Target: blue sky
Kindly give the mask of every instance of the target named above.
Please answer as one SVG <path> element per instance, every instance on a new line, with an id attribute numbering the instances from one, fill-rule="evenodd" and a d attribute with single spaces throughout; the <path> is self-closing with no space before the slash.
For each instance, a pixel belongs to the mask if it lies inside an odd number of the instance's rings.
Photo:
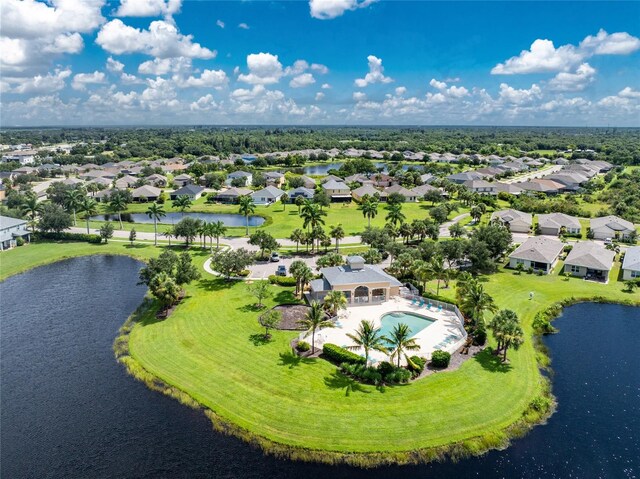
<path id="1" fill-rule="evenodd" d="M 124 0 L 109 2 L 102 0 L 4 0 L 1 13 L 0 48 L 2 125 L 221 124 L 422 124 L 638 126 L 640 108 L 640 2 L 448 2 L 375 0 L 234 1 Z"/>

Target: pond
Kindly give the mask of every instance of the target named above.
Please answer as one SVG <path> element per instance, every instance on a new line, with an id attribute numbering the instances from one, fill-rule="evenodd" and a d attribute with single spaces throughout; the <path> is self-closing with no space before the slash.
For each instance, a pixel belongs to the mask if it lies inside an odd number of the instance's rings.
<path id="1" fill-rule="evenodd" d="M 339 161 L 337 162 L 333 162 L 308 166 L 302 168 L 304 174 L 309 175 L 327 175 L 330 169 L 338 169 L 345 163 Z M 384 172 L 388 172 L 387 163 L 383 162 L 374 162 L 373 164 L 378 168 L 383 168 Z M 402 169 L 406 171 L 409 167 L 413 166 L 414 168 L 419 169 L 421 165 L 413 165 L 403 164 Z"/>
<path id="2" fill-rule="evenodd" d="M 208 222 L 222 221 L 226 227 L 244 227 L 246 224 L 246 218 L 238 214 L 225 214 L 209 213 L 187 212 L 183 213 L 177 212 L 168 212 L 163 218 L 158 221 L 159 224 L 175 224 L 185 217 L 189 217 Z M 145 213 L 122 213 L 122 220 L 125 222 L 139 223 L 146 224 L 153 224 L 153 220 Z M 118 215 L 103 214 L 90 217 L 94 221 L 118 221 Z M 249 216 L 249 226 L 261 226 L 265 220 L 262 216 Z"/>
<path id="3" fill-rule="evenodd" d="M 128 376 L 123 367 L 116 363 L 111 347 L 118 329 L 144 297 L 145 289 L 136 285 L 140 263 L 125 257 L 98 256 L 72 259 L 35 269 L 0 283 L 1 310 L 0 323 L 0 387 L 2 391 L 0 449 L 3 477 L 20 478 L 163 478 L 224 477 L 235 478 L 364 478 L 413 477 L 462 478 L 638 477 L 640 465 L 640 370 L 637 366 L 637 348 L 640 343 L 640 309 L 615 305 L 583 304 L 567 308 L 556 324 L 561 333 L 544 339 L 553 356 L 554 388 L 560 407 L 547 424 L 536 428 L 509 448 L 459 462 L 368 470 L 291 462 L 270 457 L 236 439 L 214 432 L 204 415 L 154 391 Z"/>

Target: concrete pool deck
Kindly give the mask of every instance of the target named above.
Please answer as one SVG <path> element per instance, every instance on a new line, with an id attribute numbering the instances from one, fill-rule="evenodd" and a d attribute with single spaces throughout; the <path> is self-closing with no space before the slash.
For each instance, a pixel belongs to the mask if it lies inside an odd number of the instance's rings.
<path id="1" fill-rule="evenodd" d="M 351 306 L 339 313 L 336 327 L 323 329 L 317 332 L 315 337 L 316 347 L 320 347 L 325 343 L 331 343 L 342 347 L 352 345 L 353 341 L 348 337 L 346 333 L 354 333 L 362 320 L 371 320 L 378 329 L 381 325 L 381 318 L 384 314 L 399 311 L 417 314 L 435 321 L 413 336 L 421 350 L 411 351 L 408 355 L 416 355 L 429 358 L 434 350 L 440 349 L 453 353 L 465 342 L 459 321 L 453 311 L 439 310 L 433 305 L 429 311 L 426 304 L 421 307 L 409 300 L 398 296 L 384 302 L 368 305 Z M 370 359 L 374 362 L 389 361 L 388 356 L 380 352 L 370 351 Z M 300 336 L 310 342 L 311 336 L 304 333 Z M 353 352 L 363 355 L 364 351 L 360 349 Z"/>

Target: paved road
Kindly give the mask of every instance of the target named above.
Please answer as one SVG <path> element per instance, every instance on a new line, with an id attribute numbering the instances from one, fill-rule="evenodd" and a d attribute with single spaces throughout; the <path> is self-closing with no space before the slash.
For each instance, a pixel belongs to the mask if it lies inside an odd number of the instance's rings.
<path id="1" fill-rule="evenodd" d="M 551 165 L 553 166 L 540 170 L 536 170 L 526 174 L 519 176 L 502 180 L 505 183 L 512 183 L 528 181 L 535 178 L 541 178 L 548 175 L 558 172 L 562 169 L 562 165 Z"/>
<path id="2" fill-rule="evenodd" d="M 451 237 L 450 236 L 449 228 L 454 224 L 469 216 L 469 213 L 465 213 L 455 217 L 451 220 L 444 223 L 439 227 L 439 238 L 447 237 Z"/>

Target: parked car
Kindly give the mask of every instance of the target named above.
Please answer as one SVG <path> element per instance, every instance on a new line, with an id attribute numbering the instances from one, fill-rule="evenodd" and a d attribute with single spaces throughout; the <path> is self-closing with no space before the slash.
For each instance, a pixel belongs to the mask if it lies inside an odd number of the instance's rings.
<path id="1" fill-rule="evenodd" d="M 279 254 L 276 252 L 272 252 L 270 259 L 271 262 L 279 262 L 280 260 Z"/>
<path id="2" fill-rule="evenodd" d="M 613 243 L 612 238 L 606 238 L 604 241 L 604 245 L 607 246 L 612 245 Z"/>
<path id="3" fill-rule="evenodd" d="M 286 276 L 287 272 L 286 267 L 285 265 L 279 265 L 277 268 L 276 272 L 276 276 Z"/>

